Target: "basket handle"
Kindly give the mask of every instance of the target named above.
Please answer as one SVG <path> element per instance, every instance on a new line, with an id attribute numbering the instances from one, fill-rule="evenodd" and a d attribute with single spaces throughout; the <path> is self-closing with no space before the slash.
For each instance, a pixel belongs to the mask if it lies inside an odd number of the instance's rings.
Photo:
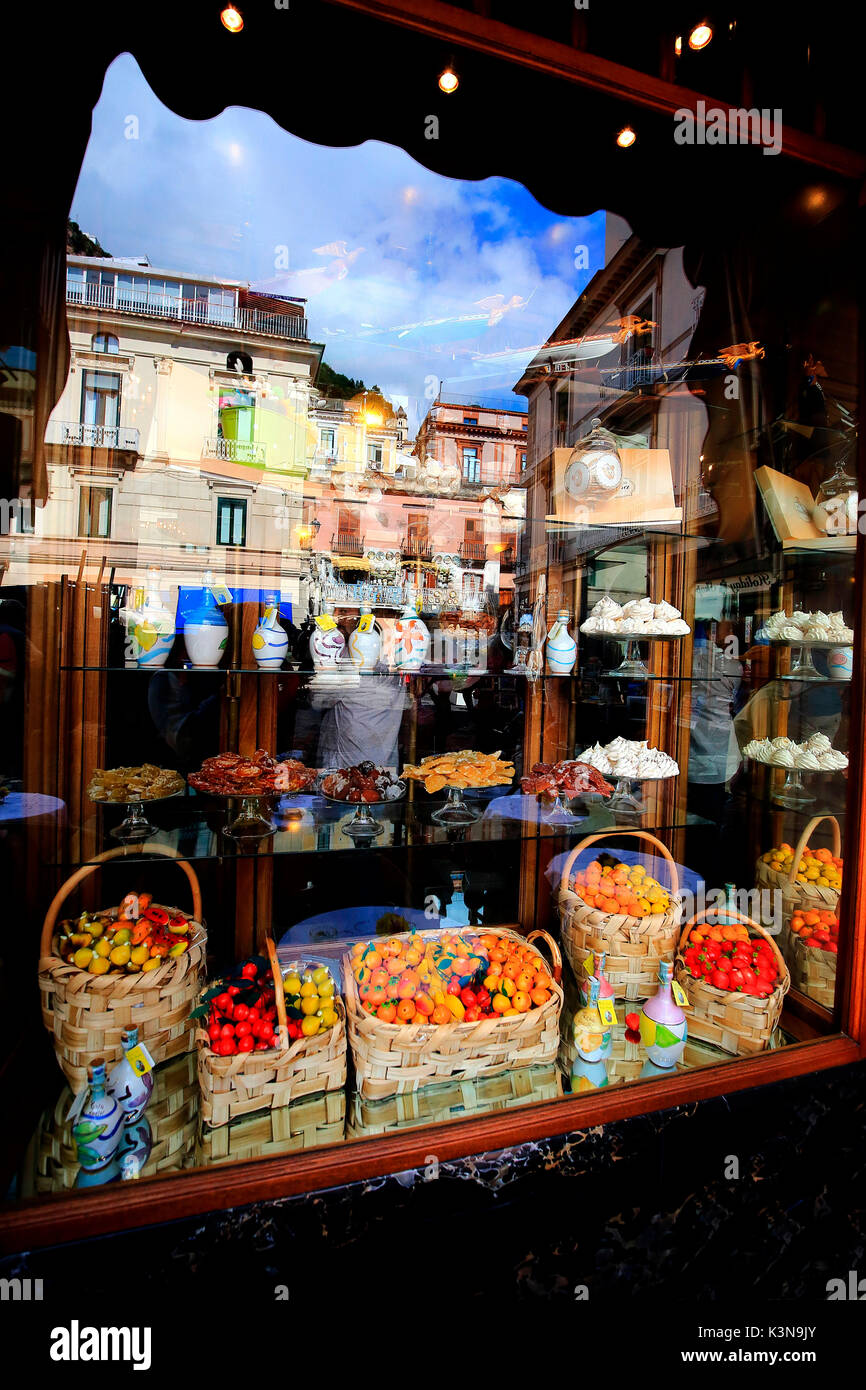
<path id="1" fill-rule="evenodd" d="M 681 935 L 678 950 L 683 953 L 687 943 L 689 932 L 700 921 L 705 921 L 712 917 L 723 917 L 733 919 L 753 929 L 768 941 L 774 953 L 777 963 L 780 968 L 780 979 L 784 979 L 787 971 L 787 966 L 781 953 L 773 937 L 762 925 L 735 909 L 726 907 L 722 908 L 709 908 L 705 912 L 696 914 L 684 924 Z"/>
<path id="2" fill-rule="evenodd" d="M 551 957 L 553 972 L 553 978 L 557 984 L 561 984 L 562 974 L 562 955 L 558 944 L 548 932 L 542 929 L 533 929 L 526 937 L 527 942 L 531 942 L 536 939 L 541 939 L 547 947 Z"/>
<path id="3" fill-rule="evenodd" d="M 668 863 L 671 881 L 671 894 L 676 895 L 679 890 L 679 877 L 676 863 L 665 845 L 649 832 L 642 830 L 628 830 L 616 828 L 612 830 L 598 832 L 581 840 L 568 855 L 562 873 L 559 890 L 564 891 L 568 889 L 570 872 L 579 854 L 594 843 L 613 836 L 633 836 L 646 840 L 657 848 Z"/>
<path id="4" fill-rule="evenodd" d="M 805 827 L 795 848 L 788 877 L 789 884 L 793 884 L 796 874 L 797 867 L 807 846 L 812 833 L 821 822 L 825 820 L 829 821 L 832 827 L 833 839 L 833 854 L 836 859 L 841 855 L 841 834 L 838 820 L 833 815 L 819 815 L 811 819 Z"/>
<path id="5" fill-rule="evenodd" d="M 193 919 L 200 923 L 202 905 L 200 885 L 194 869 L 187 861 L 180 858 L 175 850 L 168 846 L 153 842 L 149 842 L 141 845 L 117 847 L 97 855 L 90 863 L 81 866 L 61 885 L 48 908 L 42 930 L 40 945 L 40 957 L 50 954 L 53 931 L 62 905 L 77 886 L 103 863 L 116 858 L 128 856 L 130 850 L 139 853 L 147 852 L 175 860 L 190 882 L 193 901 Z"/>
<path id="6" fill-rule="evenodd" d="M 280 1044 L 283 1049 L 289 1046 L 289 1040 L 287 1028 L 287 1016 L 285 1002 L 285 992 L 283 986 L 283 979 L 276 952 L 274 940 L 268 935 L 265 942 L 273 976 L 275 988 L 275 1001 L 280 1032 Z"/>

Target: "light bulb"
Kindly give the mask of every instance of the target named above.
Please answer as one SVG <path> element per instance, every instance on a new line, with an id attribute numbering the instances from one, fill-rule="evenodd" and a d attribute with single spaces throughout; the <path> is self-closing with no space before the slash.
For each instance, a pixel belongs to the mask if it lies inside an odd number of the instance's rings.
<path id="1" fill-rule="evenodd" d="M 244 28 L 244 20 L 240 11 L 233 5 L 228 5 L 221 12 L 220 17 L 223 25 L 230 33 L 238 33 Z"/>
<path id="2" fill-rule="evenodd" d="M 440 88 L 444 93 L 449 94 L 453 93 L 459 87 L 459 79 L 452 67 L 447 66 L 440 75 L 438 80 L 438 84 Z"/>
<path id="3" fill-rule="evenodd" d="M 627 148 L 634 144 L 636 140 L 636 135 L 634 131 L 630 126 L 625 126 L 618 134 L 616 138 L 616 143 L 622 148 Z"/>
<path id="4" fill-rule="evenodd" d="M 705 48 L 709 43 L 713 36 L 712 26 L 705 20 L 695 26 L 689 34 L 689 46 L 694 50 L 699 50 Z"/>

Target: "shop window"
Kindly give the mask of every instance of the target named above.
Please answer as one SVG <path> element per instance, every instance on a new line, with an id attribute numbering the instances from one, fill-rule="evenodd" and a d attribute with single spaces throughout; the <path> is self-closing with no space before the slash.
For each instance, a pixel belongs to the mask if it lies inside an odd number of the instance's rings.
<path id="1" fill-rule="evenodd" d="M 247 499 L 219 497 L 217 501 L 217 514 L 216 541 L 218 545 L 242 547 L 246 544 L 247 510 Z"/>

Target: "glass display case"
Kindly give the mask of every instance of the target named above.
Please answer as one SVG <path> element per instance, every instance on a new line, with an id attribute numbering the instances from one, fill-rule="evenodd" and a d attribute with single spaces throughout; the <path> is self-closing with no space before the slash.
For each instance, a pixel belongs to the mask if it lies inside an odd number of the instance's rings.
<path id="1" fill-rule="evenodd" d="M 125 237 L 120 188 L 97 181 L 99 155 L 124 84 L 171 125 L 132 56 L 110 68 L 71 212 L 91 219 L 59 278 L 70 356 L 46 414 L 28 398 L 26 351 L 2 409 L 18 422 L 31 482 L 0 540 L 4 707 L 0 851 L 15 920 L 28 925 L 22 962 L 3 952 L 7 1067 L 31 1080 L 16 1108 L 10 1193 L 1 1217 L 13 1242 L 78 1237 L 179 1214 L 332 1185 L 834 1065 L 859 1055 L 863 936 L 855 908 L 862 832 L 862 547 L 857 499 L 857 315 L 852 188 L 792 221 L 784 199 L 761 237 L 739 227 L 660 240 L 582 198 L 578 217 L 549 212 L 512 179 L 460 180 L 422 169 L 397 148 L 311 146 L 243 109 L 225 188 L 209 172 L 203 215 L 179 195 L 194 163 L 231 135 L 228 113 L 192 130 L 155 223 L 145 173 L 122 181 L 154 243 L 147 258 Z M 246 162 L 256 156 L 315 173 L 322 203 L 290 227 L 309 270 L 261 252 L 288 201 L 259 188 Z M 139 1046 L 153 1090 L 110 1153 L 80 1128 L 106 1098 L 98 1070 Z M 335 217 L 330 199 L 362 182 L 378 208 Z M 514 254 L 525 243 L 531 265 L 492 270 L 491 245 Z M 212 228 L 238 224 L 238 255 Z M 468 239 L 456 253 L 449 198 Z M 23 961 L 42 992 L 19 988 Z"/>

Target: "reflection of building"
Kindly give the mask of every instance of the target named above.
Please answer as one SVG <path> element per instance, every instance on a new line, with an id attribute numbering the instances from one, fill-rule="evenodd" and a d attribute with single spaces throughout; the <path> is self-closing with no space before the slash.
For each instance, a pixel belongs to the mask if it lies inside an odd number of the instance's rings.
<path id="1" fill-rule="evenodd" d="M 239 282 L 154 269 L 147 261 L 69 256 L 66 295 L 71 347 L 70 375 L 45 432 L 51 491 L 40 528 L 61 573 L 74 567 L 83 546 L 115 567 L 119 583 L 152 562 L 177 575 L 211 567 L 230 577 L 252 572 L 295 593 L 301 564 L 296 534 L 309 451 L 309 398 L 323 349 L 308 340 L 303 302 L 256 295 Z"/>
<path id="2" fill-rule="evenodd" d="M 310 550 L 317 573 L 324 561 L 325 573 L 335 581 L 335 592 L 350 593 L 358 583 L 369 585 L 364 594 L 383 607 L 396 606 L 407 587 L 422 590 L 422 607 L 436 606 L 449 594 L 451 602 L 477 608 L 486 588 L 500 593 L 510 588 L 519 529 L 525 512 L 523 489 L 509 485 L 520 473 L 521 414 L 476 410 L 487 418 L 478 429 L 498 434 L 478 447 L 481 481 L 461 478 L 428 415 L 424 436 L 429 452 L 423 451 L 420 434 L 414 454 L 408 451 L 406 414 L 378 401 L 372 410 L 361 396 L 350 402 L 324 400 L 312 411 L 318 434 L 317 456 L 305 489 L 305 513 L 301 529 L 302 543 Z"/>
<path id="3" fill-rule="evenodd" d="M 418 433 L 416 451 L 421 459 L 432 458 L 442 467 L 457 468 L 461 489 L 520 485 L 526 464 L 527 414 L 509 407 L 499 409 L 479 403 L 458 404 L 436 400 L 431 405 Z"/>

